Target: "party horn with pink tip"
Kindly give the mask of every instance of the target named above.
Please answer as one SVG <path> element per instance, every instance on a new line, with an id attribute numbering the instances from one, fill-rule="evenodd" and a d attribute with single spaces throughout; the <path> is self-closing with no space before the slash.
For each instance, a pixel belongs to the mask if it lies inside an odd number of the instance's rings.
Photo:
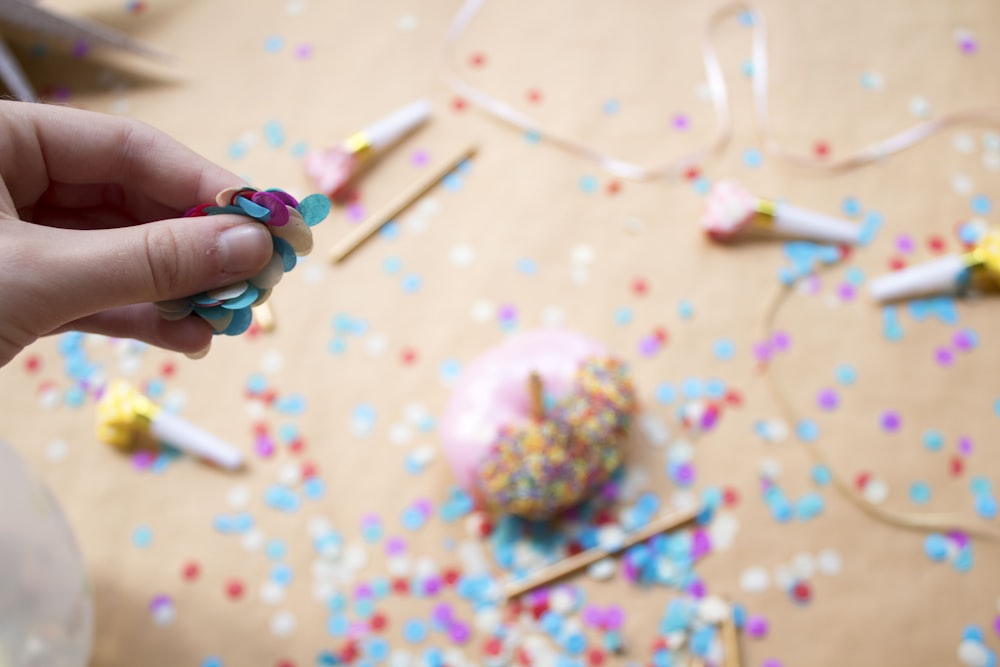
<path id="1" fill-rule="evenodd" d="M 706 211 L 701 220 L 702 227 L 709 237 L 718 242 L 730 242 L 751 231 L 766 230 L 782 236 L 838 244 L 855 244 L 859 242 L 861 231 L 860 227 L 847 221 L 786 203 L 758 197 L 739 184 L 731 181 L 723 181 L 714 185 L 707 199 Z"/>
<path id="2" fill-rule="evenodd" d="M 330 148 L 315 150 L 305 157 L 305 167 L 307 174 L 316 184 L 321 191 L 334 199 L 341 199 L 345 195 L 347 187 L 362 166 L 369 158 L 392 145 L 427 120 L 431 109 L 428 100 L 420 100 L 406 106 L 383 118 L 366 128 L 351 135 L 340 145 Z"/>
<path id="3" fill-rule="evenodd" d="M 883 303 L 936 294 L 955 293 L 968 283 L 975 274 L 982 274 L 996 287 L 1000 287 L 1000 229 L 992 229 L 984 233 L 969 252 L 959 255 L 950 255 L 876 278 L 870 283 L 870 290 L 874 299 Z"/>

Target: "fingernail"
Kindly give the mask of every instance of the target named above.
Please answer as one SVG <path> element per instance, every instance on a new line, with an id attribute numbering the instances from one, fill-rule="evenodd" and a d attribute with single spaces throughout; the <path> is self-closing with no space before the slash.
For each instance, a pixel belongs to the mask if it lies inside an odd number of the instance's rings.
<path id="1" fill-rule="evenodd" d="M 221 269 L 228 273 L 241 273 L 259 268 L 266 262 L 273 252 L 273 247 L 270 235 L 263 225 L 256 223 L 248 223 L 235 226 L 227 229 L 218 236 L 218 247 Z"/>
<path id="2" fill-rule="evenodd" d="M 196 360 L 204 358 L 207 355 L 211 348 L 211 343 L 210 343 L 200 350 L 193 352 L 188 352 L 184 353 L 189 359 Z"/>

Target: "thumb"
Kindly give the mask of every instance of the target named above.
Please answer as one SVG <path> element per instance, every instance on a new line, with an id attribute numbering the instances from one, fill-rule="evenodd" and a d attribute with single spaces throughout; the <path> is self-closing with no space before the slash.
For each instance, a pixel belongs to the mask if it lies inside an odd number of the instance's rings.
<path id="1" fill-rule="evenodd" d="M 49 259 L 46 275 L 48 279 L 58 276 L 59 287 L 52 294 L 51 309 L 67 320 L 123 305 L 180 298 L 252 277 L 266 265 L 273 253 L 272 238 L 264 225 L 233 214 L 158 221 L 141 225 L 103 230 L 48 230 L 61 238 L 51 239 L 41 256 Z"/>

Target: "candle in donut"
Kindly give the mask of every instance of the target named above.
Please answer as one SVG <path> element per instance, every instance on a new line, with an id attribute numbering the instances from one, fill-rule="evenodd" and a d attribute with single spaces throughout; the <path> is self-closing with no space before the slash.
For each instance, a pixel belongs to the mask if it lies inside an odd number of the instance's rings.
<path id="1" fill-rule="evenodd" d="M 731 242 L 755 230 L 767 230 L 785 236 L 836 244 L 855 244 L 859 242 L 861 230 L 858 226 L 847 221 L 786 203 L 760 198 L 739 184 L 731 181 L 721 181 L 714 185 L 707 199 L 705 212 L 701 221 L 705 233 L 714 240 L 720 242 Z"/>
<path id="2" fill-rule="evenodd" d="M 613 356 L 601 345 L 580 334 L 564 330 L 542 330 L 517 334 L 473 362 L 458 379 L 439 428 L 444 450 L 461 484 L 485 507 L 493 511 L 518 515 L 534 520 L 547 519 L 583 501 L 595 492 L 622 463 L 627 436 L 636 404 L 635 391 L 624 364 Z"/>

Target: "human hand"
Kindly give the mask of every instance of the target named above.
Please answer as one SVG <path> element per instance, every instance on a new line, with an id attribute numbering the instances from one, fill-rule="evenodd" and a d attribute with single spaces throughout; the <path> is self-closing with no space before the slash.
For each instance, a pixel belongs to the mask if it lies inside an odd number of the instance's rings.
<path id="1" fill-rule="evenodd" d="M 188 208 L 213 200 L 218 191 L 243 184 L 240 178 L 206 160 L 159 131 L 132 120 L 66 108 L 6 101 L 0 103 L 0 367 L 41 336 L 71 330 L 132 338 L 195 356 L 207 351 L 213 334 L 209 325 L 194 315 L 175 322 L 161 319 L 152 302 L 180 298 L 252 277 L 269 261 L 273 242 L 264 226 L 235 215 L 179 218 Z"/>

